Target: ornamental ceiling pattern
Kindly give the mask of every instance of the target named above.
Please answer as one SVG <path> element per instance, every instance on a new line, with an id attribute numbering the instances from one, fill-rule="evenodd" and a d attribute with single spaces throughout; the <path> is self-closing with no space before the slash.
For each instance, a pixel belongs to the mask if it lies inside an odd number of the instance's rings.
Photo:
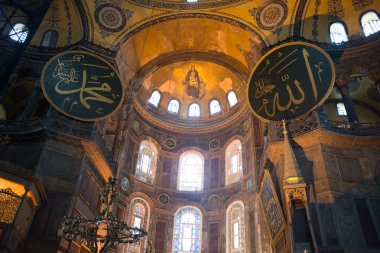
<path id="1" fill-rule="evenodd" d="M 144 6 L 151 7 L 166 9 L 190 10 L 204 9 L 213 8 L 218 8 L 225 7 L 236 4 L 247 2 L 247 0 L 200 0 L 193 2 L 188 2 L 185 0 L 130 0 L 131 2 L 139 4 Z"/>

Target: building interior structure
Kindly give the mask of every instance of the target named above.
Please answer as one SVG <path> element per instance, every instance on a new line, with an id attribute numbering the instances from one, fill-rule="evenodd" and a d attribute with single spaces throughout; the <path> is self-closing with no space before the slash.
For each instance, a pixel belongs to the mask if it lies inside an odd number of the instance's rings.
<path id="1" fill-rule="evenodd" d="M 117 218 L 148 232 L 148 236 L 138 243 L 116 245 L 106 252 L 133 253 L 312 253 L 380 253 L 380 0 L 85 0 L 0 0 L 0 253 L 73 253 L 86 252 L 81 242 L 59 238 L 57 232 L 63 216 L 72 215 L 89 218 L 97 216 L 100 209 L 99 192 L 111 175 L 117 179 L 121 194 L 113 211 Z M 246 94 L 250 74 L 258 61 L 271 49 L 285 42 L 306 41 L 322 48 L 334 61 L 336 74 L 334 88 L 321 106 L 298 119 L 283 124 L 262 122 L 252 114 Z M 41 74 L 46 63 L 54 56 L 69 50 L 87 51 L 108 61 L 118 70 L 125 92 L 123 104 L 114 114 L 99 121 L 87 122 L 70 118 L 58 112 L 50 105 L 41 88 Z M 272 191 L 271 206 L 263 205 L 260 195 L 267 181 Z M 295 185 L 286 185 L 288 175 L 302 179 Z"/>

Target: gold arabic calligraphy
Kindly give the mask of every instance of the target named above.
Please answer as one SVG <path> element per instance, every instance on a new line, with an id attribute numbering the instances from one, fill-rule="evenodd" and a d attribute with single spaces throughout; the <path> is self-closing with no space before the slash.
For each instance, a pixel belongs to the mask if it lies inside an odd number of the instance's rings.
<path id="1" fill-rule="evenodd" d="M 74 62 L 80 62 L 86 57 L 83 55 L 75 55 L 72 60 L 68 60 L 62 61 L 58 59 L 52 76 L 59 80 L 55 85 L 55 90 L 58 94 L 67 95 L 78 93 L 79 95 L 79 101 L 83 107 L 90 110 L 91 104 L 87 101 L 95 101 L 103 103 L 113 104 L 115 102 L 111 99 L 99 93 L 110 93 L 112 90 L 111 86 L 106 82 L 97 81 L 102 78 L 114 78 L 115 74 L 112 70 L 108 75 L 99 76 L 95 74 L 91 74 L 89 78 L 88 70 L 92 70 L 96 73 L 96 68 L 105 69 L 110 69 L 106 67 L 94 64 L 82 63 L 79 71 L 75 67 Z M 73 89 L 64 89 L 64 84 L 68 84 L 78 86 Z M 70 97 L 66 97 L 63 102 L 62 107 L 63 107 L 72 100 Z M 103 109 L 98 106 L 95 110 L 97 114 L 104 114 Z M 70 106 L 70 113 L 74 106 L 79 104 L 75 99 Z M 113 99 L 119 97 L 119 95 L 112 94 Z M 95 85 L 96 86 L 88 87 L 91 85 Z M 80 82 L 80 76 L 82 81 Z"/>
<path id="2" fill-rule="evenodd" d="M 255 88 L 254 97 L 257 99 L 263 97 L 261 106 L 257 110 L 259 113 L 263 108 L 266 115 L 271 118 L 279 111 L 283 112 L 288 110 L 294 114 L 299 105 L 305 101 L 305 93 L 304 91 L 305 85 L 302 84 L 294 77 L 294 85 L 300 97 L 296 98 L 288 82 L 291 78 L 289 72 L 281 75 L 281 80 L 286 86 L 286 90 L 289 96 L 289 101 L 285 104 L 280 104 L 279 92 L 276 92 L 271 101 L 265 97 L 267 94 L 271 94 L 275 87 L 275 85 L 269 81 L 262 79 L 255 81 Z M 282 72 L 298 60 L 298 58 L 290 59 L 293 54 L 293 57 L 298 50 L 297 48 L 284 57 L 268 70 L 267 75 L 273 76 Z M 307 71 L 308 78 L 309 78 L 315 101 L 317 101 L 318 97 L 317 85 L 311 67 L 309 59 L 310 55 L 306 48 L 302 48 L 302 55 Z M 320 63 L 313 66 L 318 70 L 319 83 L 322 82 L 321 74 L 323 70 L 321 66 L 323 62 L 318 62 Z M 270 60 L 266 60 L 265 65 L 259 73 L 259 75 L 271 65 Z M 277 67 L 281 68 L 275 74 L 271 74 Z M 276 55 L 280 58 L 284 55 L 281 52 Z M 281 63 L 287 63 L 284 65 Z"/>

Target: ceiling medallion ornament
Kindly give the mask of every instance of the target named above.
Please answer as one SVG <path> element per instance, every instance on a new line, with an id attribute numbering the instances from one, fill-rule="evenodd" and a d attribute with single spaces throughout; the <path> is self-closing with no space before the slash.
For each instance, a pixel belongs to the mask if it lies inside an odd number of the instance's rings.
<path id="1" fill-rule="evenodd" d="M 286 3 L 280 0 L 276 0 L 278 1 L 271 1 L 267 3 L 256 11 L 256 21 L 258 25 L 261 29 L 268 30 L 273 30 L 281 26 L 287 17 L 288 13 L 288 9 Z"/>
<path id="2" fill-rule="evenodd" d="M 138 133 L 139 129 L 139 123 L 135 120 L 134 122 L 133 120 L 132 127 L 133 131 L 134 129 L 134 132 Z"/>
<path id="3" fill-rule="evenodd" d="M 168 194 L 162 193 L 164 194 L 160 194 L 158 199 L 161 204 L 164 205 L 168 204 L 170 200 L 170 198 Z"/>
<path id="4" fill-rule="evenodd" d="M 95 18 L 96 22 L 101 28 L 102 29 L 107 32 L 118 32 L 122 30 L 125 26 L 127 21 L 131 16 L 132 12 L 128 10 L 125 11 L 119 7 L 113 4 L 109 3 L 105 3 L 98 6 L 95 11 Z"/>
<path id="5" fill-rule="evenodd" d="M 170 137 L 166 138 L 164 144 L 165 144 L 165 148 L 166 147 L 169 149 L 174 149 L 176 146 L 176 142 L 174 138 Z"/>
<path id="6" fill-rule="evenodd" d="M 247 182 L 247 190 L 248 192 L 252 191 L 253 187 L 253 182 L 251 178 L 249 178 Z"/>
<path id="7" fill-rule="evenodd" d="M 214 139 L 210 141 L 209 144 L 209 148 L 212 149 L 216 149 L 220 147 L 220 143 L 218 139 Z"/>
<path id="8" fill-rule="evenodd" d="M 129 184 L 130 184 L 128 179 L 125 177 L 123 177 L 120 184 L 121 184 L 121 187 L 123 191 L 127 191 L 128 187 L 129 189 Z"/>
<path id="9" fill-rule="evenodd" d="M 185 0 L 181 1 L 175 0 L 130 0 L 131 2 L 142 5 L 151 7 L 167 9 L 191 10 L 200 9 L 214 8 L 218 8 L 236 4 L 245 2 L 247 0 L 200 0 L 192 2 L 185 1 Z"/>
<path id="10" fill-rule="evenodd" d="M 214 195 L 216 194 L 210 196 L 208 201 L 210 206 L 215 207 L 218 205 L 219 201 L 219 199 L 218 195 Z"/>
<path id="11" fill-rule="evenodd" d="M 248 132 L 246 131 L 248 131 L 250 126 L 250 122 L 249 119 L 246 119 L 244 122 L 243 127 L 244 131 Z"/>
<path id="12" fill-rule="evenodd" d="M 84 121 L 95 121 L 103 119 L 112 115 L 121 106 L 124 96 L 124 90 L 117 71 L 112 65 L 105 60 L 94 54 L 83 51 L 66 51 L 55 56 L 47 62 L 42 72 L 41 83 L 41 87 L 46 98 L 53 107 L 61 113 L 72 118 Z"/>
<path id="13" fill-rule="evenodd" d="M 291 120 L 300 117 L 309 113 L 315 109 L 325 101 L 333 88 L 335 80 L 335 69 L 333 61 L 327 53 L 322 49 L 312 44 L 303 42 L 289 42 L 274 48 L 265 54 L 256 65 L 250 76 L 247 88 L 247 93 L 249 104 L 254 115 L 264 122 L 287 120 Z"/>

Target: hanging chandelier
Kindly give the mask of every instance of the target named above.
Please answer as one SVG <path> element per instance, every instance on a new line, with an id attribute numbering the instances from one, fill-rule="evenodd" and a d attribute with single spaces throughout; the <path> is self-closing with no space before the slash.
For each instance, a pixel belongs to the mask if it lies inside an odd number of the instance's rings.
<path id="1" fill-rule="evenodd" d="M 100 195 L 100 200 L 102 205 L 102 209 L 100 215 L 92 219 L 88 219 L 74 216 L 64 216 L 58 230 L 58 236 L 70 240 L 74 240 L 85 245 L 94 253 L 105 253 L 107 249 L 122 244 L 131 243 L 135 243 L 143 239 L 147 234 L 146 230 L 139 228 L 130 226 L 122 221 L 118 220 L 112 212 L 112 205 L 120 195 L 120 192 L 117 188 L 117 179 L 110 177 L 105 187 L 101 188 Z"/>

